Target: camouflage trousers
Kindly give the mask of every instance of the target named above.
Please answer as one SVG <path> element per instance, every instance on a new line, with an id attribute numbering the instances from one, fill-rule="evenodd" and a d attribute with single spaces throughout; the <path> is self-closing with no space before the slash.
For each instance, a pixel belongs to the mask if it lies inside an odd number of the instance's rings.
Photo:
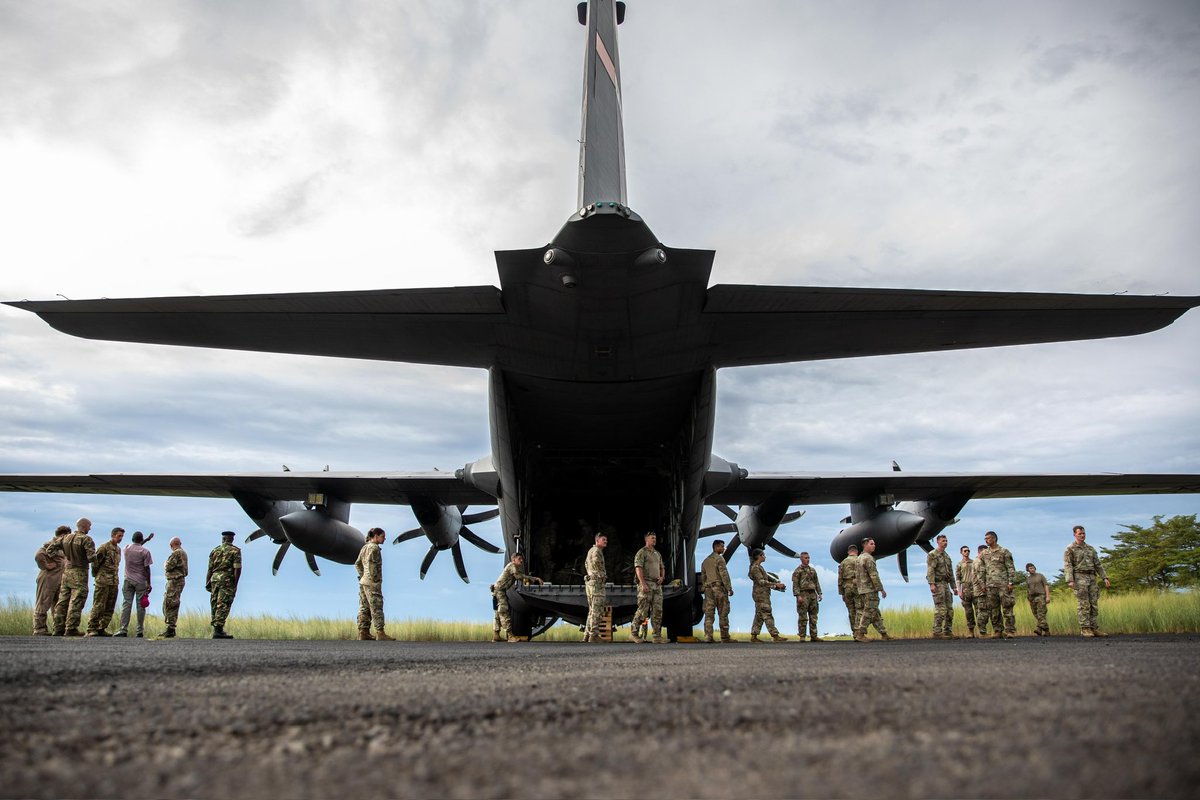
<path id="1" fill-rule="evenodd" d="M 976 625 L 975 605 L 973 593 L 960 589 L 961 594 L 960 597 L 966 621 L 967 627 L 969 632 L 974 632 Z"/>
<path id="2" fill-rule="evenodd" d="M 380 583 L 373 582 L 367 583 L 359 582 L 359 608 L 357 618 L 357 627 L 361 630 L 367 630 L 373 626 L 377 631 L 383 631 L 385 627 L 384 608 L 384 600 Z"/>
<path id="3" fill-rule="evenodd" d="M 34 634 L 48 633 L 47 616 L 52 610 L 56 602 L 62 579 L 62 570 L 51 572 L 42 570 L 37 577 L 35 601 L 32 617 Z"/>
<path id="4" fill-rule="evenodd" d="M 163 615 L 166 626 L 173 629 L 177 623 L 181 601 L 181 597 L 185 584 L 185 578 L 174 580 L 168 580 L 163 599 Z"/>
<path id="5" fill-rule="evenodd" d="M 88 597 L 89 587 L 86 567 L 68 567 L 64 571 L 56 605 L 54 611 L 54 634 L 61 634 L 67 631 L 78 631 L 83 609 Z"/>
<path id="6" fill-rule="evenodd" d="M 599 582 L 586 582 L 585 587 L 589 609 L 585 627 L 585 636 L 595 639 L 599 634 L 599 625 L 605 614 L 606 602 L 606 592 L 604 584 Z"/>
<path id="7" fill-rule="evenodd" d="M 728 639 L 730 635 L 729 626 L 730 602 L 723 584 L 715 583 L 704 586 L 704 630 L 706 638 L 712 638 L 714 617 L 719 615 L 719 626 L 721 638 Z"/>
<path id="8" fill-rule="evenodd" d="M 940 633 L 951 634 L 952 630 L 954 612 L 953 599 L 954 595 L 948 583 L 936 583 L 933 593 L 934 610 L 933 633 L 936 635 Z"/>
<path id="9" fill-rule="evenodd" d="M 751 630 L 751 635 L 757 635 L 765 624 L 767 630 L 773 638 L 779 635 L 773 616 L 770 589 L 763 589 L 756 587 L 752 593 L 755 609 Z"/>
<path id="10" fill-rule="evenodd" d="M 880 599 L 878 591 L 859 593 L 857 600 L 859 612 L 855 632 L 860 635 L 865 635 L 868 627 L 873 625 L 882 636 L 887 633 L 879 608 Z"/>
<path id="11" fill-rule="evenodd" d="M 851 632 L 857 630 L 857 623 L 859 612 L 858 595 L 855 593 L 846 593 L 842 598 L 847 610 Z"/>
<path id="12" fill-rule="evenodd" d="M 211 625 L 215 628 L 223 628 L 225 624 L 236 594 L 236 586 L 232 574 L 221 572 L 212 574 L 210 586 Z"/>
<path id="13" fill-rule="evenodd" d="M 1030 607 L 1036 621 L 1036 630 L 1043 634 L 1048 634 L 1049 630 L 1047 619 L 1047 602 L 1044 594 L 1039 593 L 1028 597 Z"/>
<path id="14" fill-rule="evenodd" d="M 89 617 L 87 628 L 89 632 L 106 631 L 114 615 L 118 586 L 114 583 L 103 583 L 97 582 L 94 587 L 92 607 Z"/>
<path id="15" fill-rule="evenodd" d="M 1073 589 L 1077 603 L 1077 613 L 1079 624 L 1081 629 L 1094 631 L 1098 629 L 1098 611 L 1099 585 L 1094 574 L 1076 573 Z"/>
<path id="16" fill-rule="evenodd" d="M 988 630 L 991 616 L 991 610 L 987 593 L 986 588 L 974 594 L 974 613 L 976 620 L 979 634 L 986 634 Z"/>
<path id="17" fill-rule="evenodd" d="M 512 634 L 511 619 L 509 602 L 506 591 L 500 590 L 493 590 L 493 596 L 495 603 L 495 608 L 493 628 L 493 632 L 497 635 L 504 634 L 506 637 Z"/>
<path id="18" fill-rule="evenodd" d="M 987 587 L 988 605 L 993 629 L 996 634 L 1002 631 L 1011 634 L 1015 634 L 1015 615 L 1014 611 L 1015 601 L 1013 590 L 1004 585 Z"/>
<path id="19" fill-rule="evenodd" d="M 637 598 L 637 608 L 633 619 L 632 630 L 635 635 L 640 635 L 641 626 L 645 620 L 649 619 L 655 636 L 661 636 L 663 605 L 663 594 L 661 585 L 654 583 L 649 583 L 644 591 L 639 587 Z"/>
<path id="20" fill-rule="evenodd" d="M 819 604 L 815 591 L 807 590 L 796 595 L 796 604 L 798 619 L 798 635 L 802 640 L 808 626 L 810 638 L 818 638 L 818 614 Z"/>

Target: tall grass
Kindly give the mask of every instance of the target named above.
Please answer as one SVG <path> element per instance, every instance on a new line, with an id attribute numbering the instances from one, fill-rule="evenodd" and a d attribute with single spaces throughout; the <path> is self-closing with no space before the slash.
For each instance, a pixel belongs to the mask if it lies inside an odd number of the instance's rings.
<path id="1" fill-rule="evenodd" d="M 1148 592 L 1116 595 L 1102 594 L 1100 605 L 1100 628 L 1107 633 L 1171 633 L 1200 632 L 1200 591 L 1158 593 Z M 320 617 L 284 617 L 268 615 L 239 615 L 235 606 L 226 629 L 237 638 L 277 640 L 349 640 L 357 637 L 355 620 Z M 493 634 L 490 623 L 415 618 L 389 621 L 388 634 L 402 641 L 488 641 Z M 885 609 L 884 622 L 890 634 L 902 638 L 928 638 L 932 635 L 932 605 Z M 0 602 L 0 636 L 30 635 L 32 607 L 27 600 L 14 595 Z M 1069 594 L 1055 594 L 1046 614 L 1053 635 L 1069 635 L 1079 633 L 1074 597 Z M 185 638 L 207 638 L 212 634 L 207 610 L 191 609 L 180 615 L 176 635 Z M 577 627 L 560 622 L 537 640 L 567 643 L 583 639 Z M 1026 601 L 1019 596 L 1015 609 L 1018 635 L 1033 635 L 1035 621 Z M 146 637 L 156 637 L 165 630 L 161 616 L 147 614 L 145 625 Z M 959 636 L 966 633 L 965 616 L 956 600 L 954 630 Z M 629 631 L 627 625 L 617 630 L 616 641 L 629 641 Z M 115 632 L 118 622 L 115 618 L 108 631 Z"/>

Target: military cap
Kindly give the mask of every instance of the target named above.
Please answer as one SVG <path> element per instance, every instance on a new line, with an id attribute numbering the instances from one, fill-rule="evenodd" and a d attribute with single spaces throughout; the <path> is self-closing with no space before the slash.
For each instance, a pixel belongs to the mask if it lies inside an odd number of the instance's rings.
<path id="1" fill-rule="evenodd" d="M 220 533 L 222 537 L 228 536 L 229 537 L 236 537 L 236 532 L 227 530 Z"/>

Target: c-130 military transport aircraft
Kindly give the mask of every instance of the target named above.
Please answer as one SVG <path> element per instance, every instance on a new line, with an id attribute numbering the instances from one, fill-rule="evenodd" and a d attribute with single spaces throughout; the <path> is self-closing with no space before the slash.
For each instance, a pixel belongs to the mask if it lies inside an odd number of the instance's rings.
<path id="1" fill-rule="evenodd" d="M 665 622 L 672 638 L 689 633 L 698 618 L 695 548 L 703 534 L 733 532 L 727 558 L 742 545 L 795 554 L 772 537 L 794 504 L 849 503 L 848 527 L 831 542 L 832 558 L 841 561 L 847 544 L 872 535 L 879 556 L 904 555 L 913 544 L 926 548 L 972 498 L 1200 492 L 1200 475 L 1063 474 L 753 473 L 713 454 L 716 370 L 726 367 L 1126 336 L 1160 329 L 1200 303 L 1200 298 L 731 285 L 708 285 L 715 252 L 666 247 L 627 203 L 617 26 L 624 20 L 624 2 L 592 0 L 577 7 L 586 32 L 578 209 L 543 248 L 496 252 L 500 286 L 342 292 L 10 303 L 37 314 L 59 331 L 93 339 L 344 357 L 488 369 L 491 453 L 453 473 L 361 473 L 2 475 L 0 490 L 234 498 L 260 529 L 249 538 L 267 536 L 280 545 L 275 568 L 290 545 L 304 551 L 316 572 L 315 556 L 351 564 L 365 539 L 348 521 L 352 502 L 409 505 L 421 526 L 397 540 L 426 536 L 431 545 L 421 569 L 422 577 L 437 553 L 449 549 L 465 581 L 459 538 L 499 552 L 468 529 L 470 523 L 500 515 L 506 553 L 525 553 L 529 570 L 548 579 L 546 586 L 514 586 L 510 594 L 515 634 L 534 634 L 560 618 L 580 623 L 588 609 L 577 566 L 597 530 L 610 536 L 609 597 L 617 624 L 633 615 L 636 591 L 628 566 L 645 530 L 657 531 L 666 567 Z M 717 506 L 732 522 L 701 531 L 704 505 Z M 470 505 L 495 507 L 464 515 Z"/>

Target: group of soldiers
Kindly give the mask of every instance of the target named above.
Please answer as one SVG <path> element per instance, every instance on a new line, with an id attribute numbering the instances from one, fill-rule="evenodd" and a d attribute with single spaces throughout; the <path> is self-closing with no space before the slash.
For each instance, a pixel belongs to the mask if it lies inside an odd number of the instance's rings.
<path id="1" fill-rule="evenodd" d="M 39 569 L 33 615 L 33 635 L 73 637 L 127 637 L 132 609 L 137 606 L 135 637 L 144 638 L 144 618 L 151 588 L 149 567 L 154 562 L 145 546 L 155 535 L 134 531 L 131 545 L 121 550 L 125 529 L 113 527 L 109 540 L 98 546 L 90 534 L 92 523 L 88 518 L 80 518 L 73 529 L 63 524 L 57 528 L 52 539 L 42 545 L 34 555 Z M 234 532 L 224 531 L 221 543 L 210 553 L 205 585 L 211 596 L 213 639 L 233 639 L 224 629 L 241 574 L 241 553 L 233 544 Z M 187 555 L 178 536 L 169 542 L 171 551 L 164 566 L 166 586 L 163 596 L 164 638 L 174 638 L 182 595 L 189 571 Z M 124 598 L 120 626 L 114 635 L 107 632 L 114 614 L 119 582 Z M 89 568 L 93 584 L 93 599 L 86 632 L 79 630 L 89 593 Z M 122 560 L 125 564 L 125 581 L 119 581 Z"/>

